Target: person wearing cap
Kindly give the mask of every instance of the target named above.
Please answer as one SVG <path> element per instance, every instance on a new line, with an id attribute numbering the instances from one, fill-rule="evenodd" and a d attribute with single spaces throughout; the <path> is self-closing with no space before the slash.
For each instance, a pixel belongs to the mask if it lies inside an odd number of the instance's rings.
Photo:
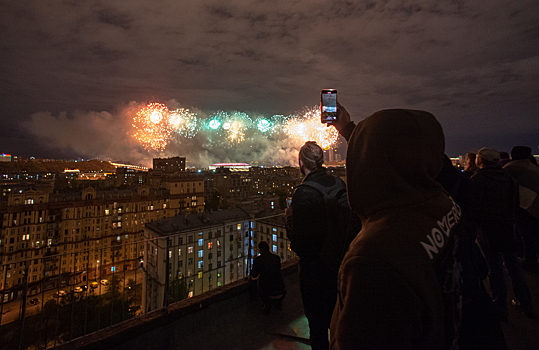
<path id="1" fill-rule="evenodd" d="M 530 147 L 522 146 L 515 146 L 511 151 L 511 161 L 503 167 L 516 181 L 519 186 L 520 206 L 516 212 L 516 223 L 524 242 L 524 254 L 525 260 L 521 263 L 524 269 L 535 272 L 539 272 L 538 253 L 539 239 L 539 168 L 536 163 Z"/>
<path id="2" fill-rule="evenodd" d="M 531 294 L 526 282 L 524 274 L 517 257 L 517 247 L 514 228 L 514 220 L 515 212 L 519 205 L 519 194 L 516 181 L 503 169 L 497 166 L 500 159 L 499 152 L 493 148 L 484 147 L 477 152 L 476 163 L 478 171 L 471 179 L 475 189 L 473 212 L 477 228 L 477 239 L 489 267 L 489 278 L 491 295 L 500 319 L 506 322 L 508 317 L 507 302 L 507 288 L 505 280 L 504 265 L 507 269 L 512 283 L 514 293 L 518 300 L 513 303 L 519 306 L 524 314 L 531 318 L 535 317 L 531 299 Z"/>

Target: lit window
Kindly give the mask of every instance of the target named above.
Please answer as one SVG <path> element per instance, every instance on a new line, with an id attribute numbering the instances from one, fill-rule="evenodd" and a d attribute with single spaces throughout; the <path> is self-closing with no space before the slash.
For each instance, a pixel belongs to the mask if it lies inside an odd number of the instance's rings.
<path id="1" fill-rule="evenodd" d="M 203 246 L 204 244 L 204 238 L 203 240 L 202 238 L 198 240 L 198 246 Z"/>
<path id="2" fill-rule="evenodd" d="M 117 240 L 120 241 L 121 237 L 119 236 L 117 236 Z"/>
<path id="3" fill-rule="evenodd" d="M 193 253 L 193 247 L 191 246 L 189 247 L 188 248 L 188 253 L 191 254 Z"/>
<path id="4" fill-rule="evenodd" d="M 277 240 L 277 236 L 278 235 L 274 234 L 272 236 L 273 241 L 276 242 Z"/>
<path id="5" fill-rule="evenodd" d="M 277 228 L 273 228 L 273 231 L 276 232 L 277 232 Z"/>
<path id="6" fill-rule="evenodd" d="M 237 225 L 237 230 L 241 230 L 241 225 L 239 222 Z"/>
<path id="7" fill-rule="evenodd" d="M 109 215 L 109 210 L 107 209 L 105 209 L 105 215 Z"/>
<path id="8" fill-rule="evenodd" d="M 213 243 L 214 242 L 208 242 L 208 249 L 212 249 Z"/>
<path id="9" fill-rule="evenodd" d="M 199 250 L 198 253 L 198 257 L 203 257 L 203 250 Z"/>
<path id="10" fill-rule="evenodd" d="M 115 272 L 116 269 L 115 266 L 112 266 L 111 268 L 111 272 Z"/>
<path id="11" fill-rule="evenodd" d="M 178 256 L 181 256 L 182 252 L 180 247 L 178 250 Z"/>
<path id="12" fill-rule="evenodd" d="M 277 245 L 273 245 L 273 252 L 276 253 L 277 251 Z"/>
<path id="13" fill-rule="evenodd" d="M 169 250 L 169 258 L 172 258 L 172 252 L 173 251 Z"/>
<path id="14" fill-rule="evenodd" d="M 198 264 L 198 268 L 202 268 L 203 266 L 203 261 L 199 261 Z M 200 271 L 199 273 L 201 273 Z"/>

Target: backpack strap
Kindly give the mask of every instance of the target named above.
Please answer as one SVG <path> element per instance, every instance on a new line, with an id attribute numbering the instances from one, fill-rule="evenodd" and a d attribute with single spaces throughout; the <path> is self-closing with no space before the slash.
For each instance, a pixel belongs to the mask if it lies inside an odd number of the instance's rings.
<path id="1" fill-rule="evenodd" d="M 299 185 L 304 185 L 316 189 L 323 197 L 325 202 L 331 198 L 336 198 L 340 206 L 344 208 L 349 208 L 348 203 L 347 196 L 343 196 L 346 192 L 346 185 L 342 179 L 335 177 L 336 182 L 334 185 L 327 187 L 320 184 L 314 181 L 305 181 Z"/>

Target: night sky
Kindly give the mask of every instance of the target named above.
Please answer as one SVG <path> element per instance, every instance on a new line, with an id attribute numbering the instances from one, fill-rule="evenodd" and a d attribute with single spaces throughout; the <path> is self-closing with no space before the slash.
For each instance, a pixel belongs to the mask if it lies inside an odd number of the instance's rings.
<path id="1" fill-rule="evenodd" d="M 207 114 L 217 110 L 235 110 L 264 115 L 289 114 L 319 103 L 321 88 L 337 88 L 340 102 L 347 108 L 356 123 L 379 109 L 394 108 L 422 109 L 433 113 L 445 129 L 447 154 L 455 157 L 488 145 L 507 152 L 515 145 L 527 145 L 539 154 L 539 0 L 429 1 L 230 1 L 134 1 L 22 1 L 0 0 L 0 151 L 26 157 L 121 157 L 134 147 L 125 140 L 130 125 L 123 113 L 135 104 L 153 101 L 194 109 Z M 132 154 L 123 158 L 137 158 Z"/>

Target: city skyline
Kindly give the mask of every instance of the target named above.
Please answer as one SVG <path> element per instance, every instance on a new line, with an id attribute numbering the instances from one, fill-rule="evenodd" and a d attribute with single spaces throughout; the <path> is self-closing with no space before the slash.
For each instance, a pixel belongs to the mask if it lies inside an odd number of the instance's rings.
<path id="1" fill-rule="evenodd" d="M 125 159 L 160 156 L 130 142 L 128 115 L 134 108 L 152 102 L 164 103 L 171 108 L 189 108 L 203 117 L 221 111 L 239 111 L 255 117 L 294 114 L 319 103 L 319 89 L 332 87 L 339 91 L 339 100 L 348 110 L 356 123 L 378 110 L 397 107 L 428 110 L 438 118 L 445 131 L 447 153 L 451 158 L 488 145 L 507 152 L 515 145 L 528 145 L 538 154 L 539 68 L 539 33 L 536 21 L 539 5 L 533 1 L 462 3 L 436 3 L 417 1 L 375 3 L 315 2 L 301 1 L 290 3 L 232 1 L 224 4 L 205 0 L 194 4 L 155 2 L 149 3 L 134 1 L 106 4 L 96 1 L 80 3 L 5 3 L 0 18 L 0 65 L 2 72 L 0 111 L 0 151 L 25 157 L 52 158 L 102 158 Z M 252 151 L 183 143 L 164 156 L 191 153 L 209 162 L 248 161 L 247 156 L 259 157 Z M 274 155 L 280 150 L 295 157 L 296 144 L 285 147 L 268 142 L 247 145 Z M 238 150 L 239 159 L 225 159 Z"/>

